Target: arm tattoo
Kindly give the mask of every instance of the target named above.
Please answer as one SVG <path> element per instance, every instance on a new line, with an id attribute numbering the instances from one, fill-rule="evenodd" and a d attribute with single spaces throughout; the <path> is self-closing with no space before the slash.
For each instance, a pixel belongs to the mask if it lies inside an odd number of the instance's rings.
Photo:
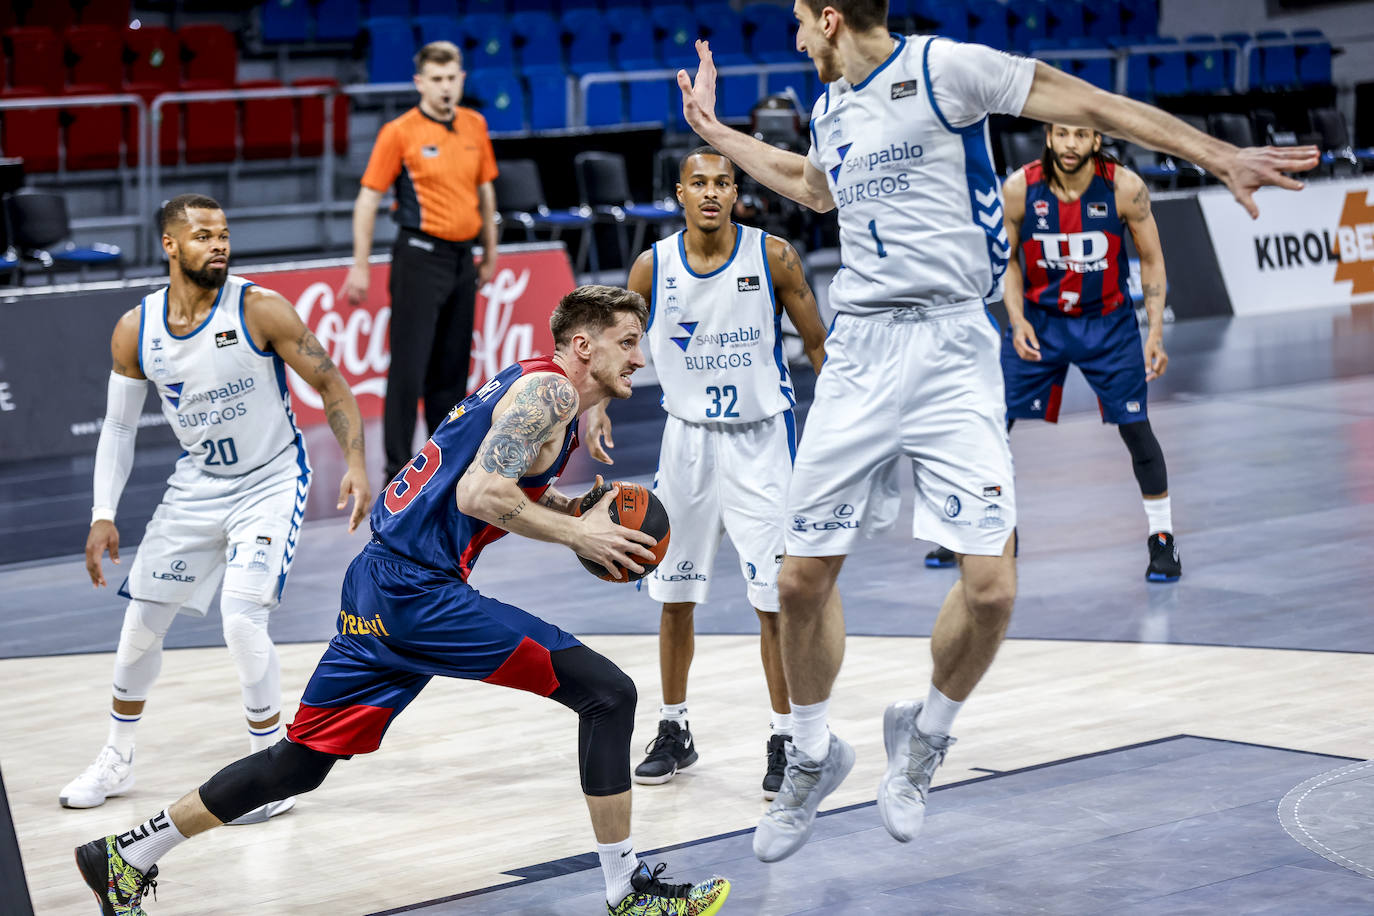
<path id="1" fill-rule="evenodd" d="M 1164 295 L 1164 287 L 1160 284 L 1144 284 L 1142 288 L 1144 299 L 1147 301 Z"/>
<path id="2" fill-rule="evenodd" d="M 521 389 L 508 409 L 494 424 L 478 456 L 482 469 L 513 479 L 524 476 L 536 459 L 543 444 L 551 438 L 556 428 L 566 425 L 577 408 L 577 394 L 566 378 L 550 374 L 537 377 Z"/>
<path id="3" fill-rule="evenodd" d="M 1140 190 L 1136 193 L 1131 202 L 1132 207 L 1135 219 L 1142 221 L 1150 216 L 1150 197 L 1147 188 L 1142 184 Z"/>
<path id="4" fill-rule="evenodd" d="M 306 329 L 295 342 L 298 352 L 303 356 L 315 361 L 314 370 L 322 375 L 334 369 L 334 365 L 327 353 L 313 333 Z"/>
<path id="5" fill-rule="evenodd" d="M 504 513 L 497 518 L 497 524 L 504 525 L 519 515 L 520 515 L 527 504 L 526 500 L 522 499 L 517 505 L 510 510 Z"/>
<path id="6" fill-rule="evenodd" d="M 358 430 L 355 435 L 349 416 L 338 399 L 330 401 L 326 406 L 327 421 L 332 431 L 344 452 L 357 451 L 361 452 L 364 448 L 364 441 L 362 431 Z"/>

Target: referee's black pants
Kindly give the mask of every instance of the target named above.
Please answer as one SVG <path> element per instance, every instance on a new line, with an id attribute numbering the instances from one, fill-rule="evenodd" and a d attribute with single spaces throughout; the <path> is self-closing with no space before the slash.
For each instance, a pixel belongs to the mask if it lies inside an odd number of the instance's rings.
<path id="1" fill-rule="evenodd" d="M 389 340 L 391 358 L 384 407 L 384 439 L 387 479 L 391 479 L 411 459 L 418 400 L 423 396 L 427 429 L 432 434 L 448 411 L 466 396 L 477 287 L 477 275 L 470 242 L 449 242 L 420 232 L 402 228 L 393 247 L 389 286 L 391 305 Z"/>

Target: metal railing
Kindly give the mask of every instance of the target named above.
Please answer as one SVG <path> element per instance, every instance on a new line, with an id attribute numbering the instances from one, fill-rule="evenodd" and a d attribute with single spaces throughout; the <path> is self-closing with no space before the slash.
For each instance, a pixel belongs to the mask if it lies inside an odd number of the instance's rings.
<path id="1" fill-rule="evenodd" d="M 577 78 L 575 85 L 570 81 L 569 98 L 570 126 L 577 128 L 586 128 L 588 90 L 592 86 L 600 84 L 642 82 L 667 80 L 676 85 L 676 74 L 680 68 L 659 68 L 644 70 L 588 73 Z M 769 76 L 776 73 L 805 73 L 814 69 L 814 65 L 807 61 L 786 64 L 730 65 L 717 67 L 717 73 L 721 76 L 734 76 L 741 75 L 757 77 L 757 97 L 761 99 L 767 95 L 767 81 Z"/>

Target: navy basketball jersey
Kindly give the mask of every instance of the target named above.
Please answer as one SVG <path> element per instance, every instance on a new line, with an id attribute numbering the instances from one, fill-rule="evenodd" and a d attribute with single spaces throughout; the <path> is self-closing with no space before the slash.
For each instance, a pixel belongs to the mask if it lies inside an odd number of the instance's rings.
<path id="1" fill-rule="evenodd" d="M 1124 223 L 1117 213 L 1114 184 L 1116 164 L 1097 158 L 1092 182 L 1077 201 L 1065 202 L 1055 197 L 1039 160 L 1023 166 L 1027 184 L 1025 213 L 1021 229 L 1021 248 L 1025 265 L 1024 302 L 1057 314 L 1072 316 L 1108 314 L 1129 300 L 1128 282 L 1129 268 L 1123 242 Z"/>
<path id="2" fill-rule="evenodd" d="M 390 550 L 414 562 L 467 580 L 482 548 L 506 534 L 505 530 L 459 512 L 455 489 L 491 428 L 493 410 L 504 394 L 524 375 L 551 372 L 567 376 L 550 357 L 537 357 L 508 366 L 478 390 L 454 407 L 418 453 L 385 489 L 372 508 L 370 522 L 374 538 Z M 546 472 L 519 479 L 518 485 L 534 503 L 558 477 L 577 443 L 575 422 L 570 424 L 558 457 Z"/>

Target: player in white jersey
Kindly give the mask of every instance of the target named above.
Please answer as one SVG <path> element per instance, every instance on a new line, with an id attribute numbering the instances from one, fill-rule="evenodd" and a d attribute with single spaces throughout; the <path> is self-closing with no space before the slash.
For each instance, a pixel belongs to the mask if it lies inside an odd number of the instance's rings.
<path id="1" fill-rule="evenodd" d="M 119 593 L 129 600 L 115 658 L 111 720 L 106 743 L 93 764 L 59 792 L 63 807 L 90 808 L 133 788 L 134 731 L 159 670 L 164 636 L 177 612 L 204 615 L 218 583 L 225 641 L 238 671 L 252 751 L 262 750 L 280 739 L 280 664 L 268 631 L 268 614 L 277 604 L 293 559 L 311 477 L 303 440 L 292 415 L 285 373 L 287 365 L 320 393 L 328 420 L 348 463 L 339 490 L 339 509 L 353 496 L 350 532 L 363 520 L 372 500 L 365 473 L 362 419 L 349 386 L 287 299 L 228 273 L 230 236 L 224 212 L 213 199 L 184 194 L 166 203 L 158 214 L 171 282 L 122 316 L 114 330 L 106 415 L 96 451 L 92 523 L 86 547 L 86 564 L 93 586 L 104 586 L 102 555 L 119 562 L 119 534 L 113 521 L 134 457 L 134 439 L 149 380 L 153 383 L 164 414 L 184 449 Z M 239 822 L 252 823 L 289 809 L 291 798 L 246 814 Z"/>
<path id="2" fill-rule="evenodd" d="M 810 57 L 827 87 L 813 110 L 811 150 L 806 157 L 778 149 L 723 125 L 715 116 L 715 71 L 706 42 L 697 42 L 701 63 L 695 80 L 679 71 L 685 117 L 699 135 L 763 184 L 819 212 L 838 209 L 843 267 L 832 282 L 830 302 L 839 314 L 826 345 L 827 360 L 799 449 L 789 496 L 787 551 L 779 579 L 783 658 L 795 724 L 784 785 L 754 834 L 755 855 L 771 862 L 796 852 L 809 836 L 817 807 L 853 767 L 854 750 L 827 729 L 827 704 L 844 649 L 843 610 L 834 582 L 857 533 L 892 521 L 896 498 L 895 474 L 902 459 L 911 460 L 917 485 L 914 536 L 946 544 L 959 555 L 961 578 L 946 596 L 932 632 L 933 678 L 925 702 L 894 702 L 883 716 L 888 766 L 877 793 L 881 819 L 894 838 L 907 842 L 920 830 L 932 773 L 945 757 L 953 718 L 990 664 L 1009 622 L 1016 586 L 1012 532 L 1015 516 L 1011 458 L 1005 434 L 998 332 L 984 312 L 984 302 L 996 298 L 1009 253 L 988 141 L 987 116 L 995 112 L 1084 126 L 1198 163 L 1223 181 L 1252 215 L 1258 215 L 1251 193 L 1265 184 L 1300 189 L 1284 172 L 1309 170 L 1319 161 L 1315 147 L 1237 149 L 1149 106 L 1101 90 L 1047 65 L 980 46 L 887 32 L 887 0 L 796 0 L 797 49 Z M 843 506 L 849 525 L 833 525 Z"/>
<path id="3" fill-rule="evenodd" d="M 668 414 L 653 488 L 672 519 L 673 535 L 667 554 L 647 582 L 650 597 L 663 603 L 658 641 L 663 702 L 658 732 L 633 776 L 639 784 L 663 784 L 699 758 L 687 718 L 687 682 L 694 651 L 694 608 L 707 597 L 721 533 L 728 533 L 738 555 L 748 598 L 761 623 L 760 649 L 772 712 L 762 793 L 771 801 L 781 784 L 791 721 L 778 638 L 776 576 L 782 558 L 785 499 L 796 444 L 795 399 L 779 326 L 785 311 L 802 337 L 804 352 L 818 373 L 823 362 L 825 331 L 795 250 L 784 240 L 730 221 L 738 191 L 734 164 L 714 149 L 702 146 L 682 157 L 676 193 L 688 227 L 638 255 L 627 285 L 652 305 L 646 336 Z M 609 461 L 599 442 L 610 431 L 603 404 L 589 412 L 587 428 L 592 456 Z"/>

